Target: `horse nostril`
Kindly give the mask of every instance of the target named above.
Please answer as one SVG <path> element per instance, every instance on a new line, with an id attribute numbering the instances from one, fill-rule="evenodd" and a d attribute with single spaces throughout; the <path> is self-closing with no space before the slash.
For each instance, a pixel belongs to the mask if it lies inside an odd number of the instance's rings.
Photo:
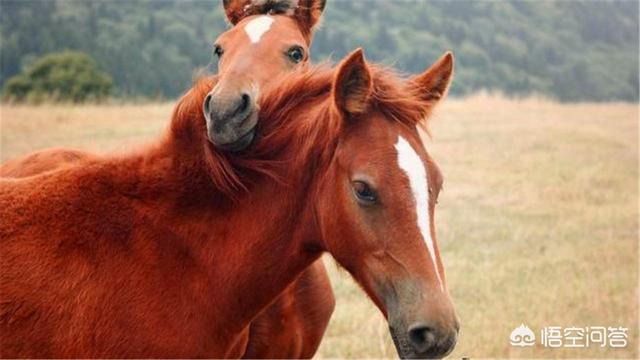
<path id="1" fill-rule="evenodd" d="M 249 106 L 250 102 L 251 99 L 249 94 L 245 93 L 243 93 L 241 97 L 242 101 L 238 112 L 241 113 L 245 112 Z"/>
<path id="2" fill-rule="evenodd" d="M 436 335 L 434 330 L 430 327 L 424 324 L 413 324 L 409 329 L 409 338 L 412 345 L 417 352 L 421 353 L 425 353 L 436 345 Z"/>
<path id="3" fill-rule="evenodd" d="M 212 96 L 211 94 L 208 94 L 205 99 L 204 102 L 204 110 L 207 115 L 210 114 L 210 103 Z"/>

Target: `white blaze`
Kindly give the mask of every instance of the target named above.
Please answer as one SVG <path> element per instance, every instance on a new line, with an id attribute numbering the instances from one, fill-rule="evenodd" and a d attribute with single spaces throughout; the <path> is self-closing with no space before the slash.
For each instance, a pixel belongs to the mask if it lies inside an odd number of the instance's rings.
<path id="1" fill-rule="evenodd" d="M 256 18 L 252 20 L 246 25 L 244 29 L 251 41 L 251 42 L 255 44 L 259 42 L 261 38 L 270 28 L 274 20 L 272 17 L 264 15 Z"/>
<path id="2" fill-rule="evenodd" d="M 409 179 L 410 185 L 416 206 L 417 224 L 419 229 L 428 249 L 441 290 L 444 290 L 442 282 L 436 262 L 435 251 L 434 245 L 430 230 L 429 197 L 429 190 L 427 172 L 423 163 L 419 156 L 403 136 L 399 136 L 395 146 L 397 153 L 399 166 Z"/>

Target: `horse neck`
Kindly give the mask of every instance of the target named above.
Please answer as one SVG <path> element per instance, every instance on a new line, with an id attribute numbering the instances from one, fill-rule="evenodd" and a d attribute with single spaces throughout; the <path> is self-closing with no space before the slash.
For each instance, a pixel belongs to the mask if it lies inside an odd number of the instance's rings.
<path id="1" fill-rule="evenodd" d="M 295 116 L 304 119 L 303 123 L 281 139 L 283 147 L 270 158 L 270 162 L 284 165 L 276 170 L 278 179 L 262 176 L 236 201 L 225 197 L 225 192 L 214 185 L 204 157 L 204 144 L 197 121 L 183 123 L 182 127 L 172 126 L 165 139 L 144 154 L 132 157 L 125 162 L 137 170 L 134 183 L 148 185 L 136 191 L 136 197 L 153 204 L 154 221 L 170 228 L 206 274 L 206 286 L 194 301 L 209 309 L 205 315 L 222 343 L 231 341 L 265 307 L 270 303 L 307 267 L 320 255 L 320 237 L 315 218 L 313 194 L 329 157 L 326 132 L 322 125 L 327 123 L 321 101 L 316 105 Z M 302 138 L 308 141 L 297 141 Z"/>
<path id="2" fill-rule="evenodd" d="M 276 171 L 277 179 L 262 175 L 256 184 L 250 187 L 250 193 L 225 214 L 224 223 L 220 227 L 225 236 L 216 245 L 216 251 L 221 257 L 214 271 L 219 281 L 219 292 L 227 295 L 218 304 L 221 309 L 234 309 L 234 313 L 226 312 L 229 317 L 224 324 L 231 331 L 241 331 L 228 326 L 233 323 L 245 325 L 270 303 L 306 268 L 320 256 L 322 247 L 321 234 L 316 221 L 315 198 L 331 159 L 334 145 L 333 137 L 326 135 L 333 132 L 328 117 L 326 101 L 319 100 L 311 104 L 307 103 L 298 111 L 294 111 L 297 119 L 278 119 L 294 127 L 294 131 L 282 128 L 277 130 L 286 146 L 269 160 L 285 165 Z M 300 122 L 297 127 L 292 121 Z M 226 271 L 217 269 L 232 269 Z"/>
<path id="3" fill-rule="evenodd" d="M 283 204 L 277 199 L 282 197 L 285 192 L 277 191 L 279 187 L 274 187 L 262 192 L 252 195 L 248 205 L 234 209 L 232 214 L 224 215 L 224 223 L 215 226 L 222 236 L 215 238 L 215 243 L 210 250 L 213 260 L 211 268 L 211 280 L 216 286 L 214 297 L 215 307 L 223 311 L 216 316 L 217 328 L 225 332 L 224 336 L 232 338 L 241 332 L 258 313 L 276 299 L 297 277 L 306 268 L 321 255 L 319 249 L 314 247 L 318 233 L 315 229 L 313 213 L 305 207 L 297 210 L 298 204 L 291 203 Z"/>

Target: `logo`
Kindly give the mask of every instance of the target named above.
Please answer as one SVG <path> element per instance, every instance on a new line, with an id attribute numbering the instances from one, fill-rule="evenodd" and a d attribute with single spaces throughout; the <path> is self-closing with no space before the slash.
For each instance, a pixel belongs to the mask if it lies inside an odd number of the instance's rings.
<path id="1" fill-rule="evenodd" d="M 530 328 L 523 324 L 513 330 L 510 335 L 510 344 L 513 346 L 523 347 L 532 346 L 535 344 L 535 334 Z"/>
<path id="2" fill-rule="evenodd" d="M 541 329 L 540 334 L 540 345 L 546 348 L 583 348 L 594 347 L 625 348 L 628 344 L 628 328 L 619 326 L 615 327 L 595 326 L 578 327 L 574 326 L 565 327 L 559 326 L 546 326 Z M 536 338 L 535 334 L 528 326 L 521 324 L 511 332 L 509 339 L 512 346 L 521 347 L 530 347 L 536 345 Z"/>

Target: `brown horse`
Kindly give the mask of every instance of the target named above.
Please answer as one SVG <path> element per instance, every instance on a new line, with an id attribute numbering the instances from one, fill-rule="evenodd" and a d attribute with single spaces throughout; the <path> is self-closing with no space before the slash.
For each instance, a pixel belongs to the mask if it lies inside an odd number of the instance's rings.
<path id="1" fill-rule="evenodd" d="M 3 357 L 166 357 L 225 356 L 251 320 L 326 250 L 355 278 L 388 319 L 392 336 L 401 357 L 436 357 L 446 355 L 455 345 L 458 328 L 435 239 L 434 208 L 442 177 L 421 141 L 416 128 L 446 92 L 454 65 L 449 53 L 424 73 L 404 83 L 389 71 L 367 65 L 360 50 L 343 61 L 336 71 L 303 69 L 285 77 L 281 86 L 262 97 L 258 135 L 244 152 L 228 157 L 214 148 L 200 107 L 213 83 L 211 79 L 200 82 L 178 103 L 169 130 L 156 144 L 128 156 L 96 159 L 80 166 L 66 167 L 44 175 L 0 181 L 0 352 Z M 234 202 L 233 191 L 242 186 L 250 191 Z"/>
<path id="2" fill-rule="evenodd" d="M 325 0 L 301 1 L 282 0 L 272 1 L 225 0 L 223 4 L 228 19 L 234 26 L 219 37 L 214 47 L 216 56 L 220 57 L 218 82 L 216 88 L 215 107 L 222 114 L 228 105 L 241 98 L 244 92 L 268 86 L 273 79 L 300 66 L 307 64 L 312 32 L 320 17 L 325 5 Z M 240 338 L 234 350 L 227 355 L 231 357 L 266 358 L 310 358 L 316 353 L 334 308 L 335 301 L 323 262 L 318 260 L 281 294 L 273 304 L 254 320 L 246 331 L 247 336 Z M 79 150 L 60 148 L 42 150 L 7 162 L 0 167 L 0 176 L 17 178 L 35 175 L 67 166 L 95 160 L 97 156 Z M 250 36 L 255 34 L 254 24 L 266 19 L 271 22 L 269 29 L 265 29 L 260 42 L 254 43 Z M 255 96 L 245 111 L 254 117 L 257 109 Z"/>

